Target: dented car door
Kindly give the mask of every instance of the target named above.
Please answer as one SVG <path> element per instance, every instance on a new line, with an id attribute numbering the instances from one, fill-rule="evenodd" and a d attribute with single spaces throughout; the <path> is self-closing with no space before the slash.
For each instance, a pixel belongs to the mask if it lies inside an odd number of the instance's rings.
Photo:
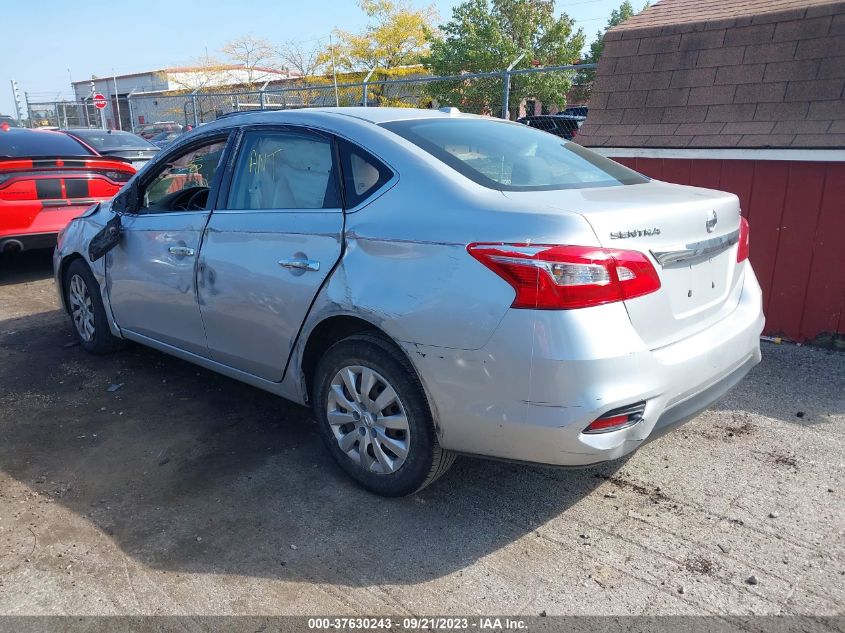
<path id="1" fill-rule="evenodd" d="M 273 381 L 281 381 L 291 348 L 314 297 L 340 256 L 342 247 L 343 219 L 332 138 L 303 128 L 263 128 L 244 131 L 227 189 L 209 221 L 203 243 L 198 275 L 199 302 L 211 358 L 230 367 Z"/>

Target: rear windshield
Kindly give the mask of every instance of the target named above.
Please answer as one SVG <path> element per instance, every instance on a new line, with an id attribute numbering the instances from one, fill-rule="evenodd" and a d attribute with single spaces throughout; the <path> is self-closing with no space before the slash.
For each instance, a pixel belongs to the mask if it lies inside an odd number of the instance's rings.
<path id="1" fill-rule="evenodd" d="M 54 132 L 46 132 L 24 129 L 12 128 L 5 132 L 0 131 L 0 157 L 34 157 L 57 156 L 87 156 L 92 154 L 81 143 L 62 133 Z"/>
<path id="2" fill-rule="evenodd" d="M 136 135 L 125 132 L 120 132 L 97 130 L 74 130 L 71 133 L 98 150 L 127 149 L 158 149 L 146 140 Z"/>
<path id="3" fill-rule="evenodd" d="M 550 134 L 525 125 L 480 118 L 438 118 L 406 120 L 383 123 L 382 126 L 412 142 L 470 179 L 489 188 L 508 191 L 554 190 L 639 184 L 649 181 L 646 177 L 577 145 Z"/>

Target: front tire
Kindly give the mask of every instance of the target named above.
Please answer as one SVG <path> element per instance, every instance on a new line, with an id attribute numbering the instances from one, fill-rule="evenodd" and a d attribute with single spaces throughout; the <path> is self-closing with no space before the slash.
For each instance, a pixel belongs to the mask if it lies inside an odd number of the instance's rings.
<path id="1" fill-rule="evenodd" d="M 379 335 L 366 333 L 352 336 L 332 345 L 318 364 L 314 380 L 313 405 L 323 441 L 341 469 L 364 488 L 379 495 L 395 497 L 411 494 L 425 487 L 445 473 L 454 461 L 454 455 L 440 447 L 429 407 L 421 384 L 409 361 L 390 341 Z"/>
<path id="2" fill-rule="evenodd" d="M 112 352 L 120 347 L 122 340 L 112 335 L 100 293 L 99 285 L 90 269 L 82 259 L 77 259 L 69 265 L 64 277 L 64 287 L 66 303 L 74 331 L 82 348 L 93 354 L 100 355 Z"/>

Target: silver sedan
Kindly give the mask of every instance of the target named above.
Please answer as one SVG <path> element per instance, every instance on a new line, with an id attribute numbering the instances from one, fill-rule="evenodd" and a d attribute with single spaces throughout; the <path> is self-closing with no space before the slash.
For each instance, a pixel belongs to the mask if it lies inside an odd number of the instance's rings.
<path id="1" fill-rule="evenodd" d="M 616 459 L 704 409 L 731 388 L 760 360 L 761 292 L 748 259 L 749 230 L 733 194 L 654 181 L 572 143 L 523 125 L 445 111 L 380 108 L 335 108 L 229 115 L 179 139 L 143 168 L 112 202 L 94 207 L 62 232 L 53 260 L 59 293 L 83 348 L 96 354 L 112 351 L 126 338 L 312 407 L 324 441 L 340 468 L 369 490 L 391 496 L 414 493 L 444 473 L 458 452 L 568 467 Z"/>

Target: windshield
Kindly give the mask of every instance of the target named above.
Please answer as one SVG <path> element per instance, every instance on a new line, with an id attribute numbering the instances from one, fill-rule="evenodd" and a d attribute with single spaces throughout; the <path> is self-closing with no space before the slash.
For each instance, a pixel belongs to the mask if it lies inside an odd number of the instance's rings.
<path id="1" fill-rule="evenodd" d="M 125 148 L 138 149 L 156 148 L 146 140 L 128 132 L 93 130 L 74 130 L 70 132 L 98 150 L 127 149 Z"/>
<path id="2" fill-rule="evenodd" d="M 575 144 L 548 133 L 533 129 L 524 125 L 483 118 L 433 118 L 388 122 L 380 125 L 417 145 L 473 181 L 492 189 L 514 191 L 548 190 L 629 185 L 647 182 L 648 178 Z"/>

